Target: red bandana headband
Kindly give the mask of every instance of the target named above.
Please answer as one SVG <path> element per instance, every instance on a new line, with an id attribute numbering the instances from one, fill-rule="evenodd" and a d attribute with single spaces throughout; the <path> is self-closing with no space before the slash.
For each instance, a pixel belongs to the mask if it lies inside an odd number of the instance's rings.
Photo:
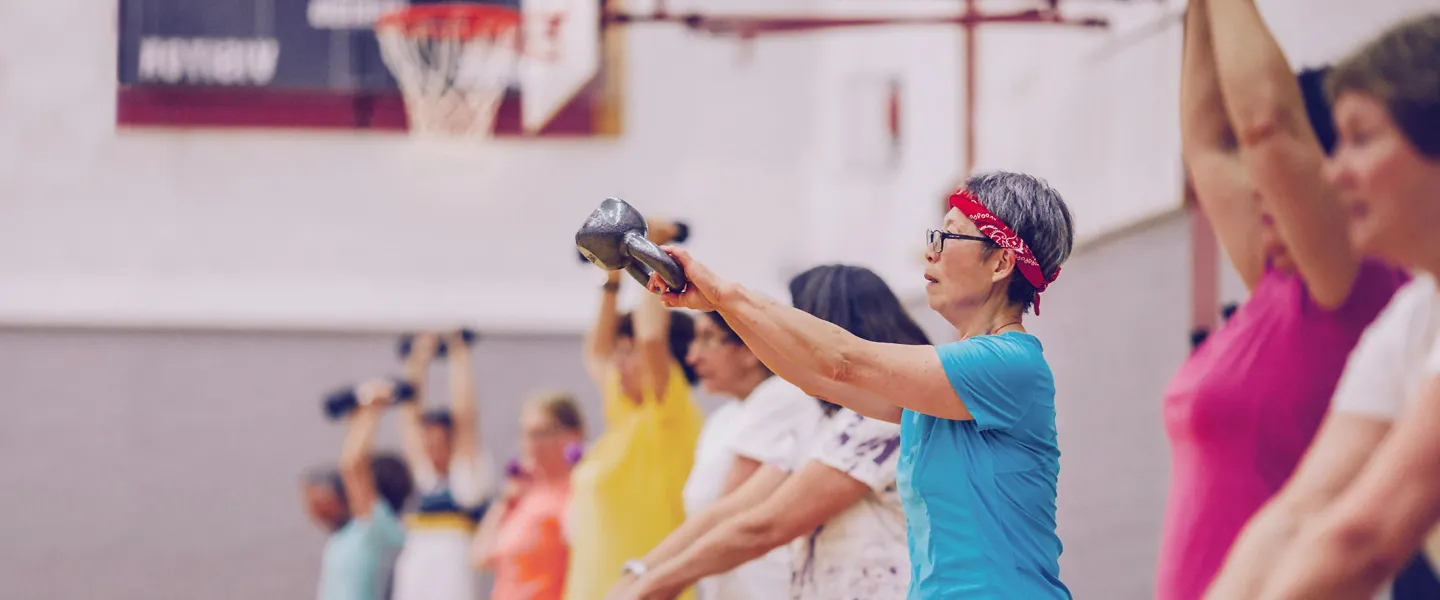
<path id="1" fill-rule="evenodd" d="M 1034 307 L 1036 316 L 1040 314 L 1040 294 L 1057 278 L 1060 271 L 1058 267 L 1052 275 L 1046 278 L 1041 267 L 1026 243 L 1001 220 L 992 213 L 972 194 L 967 190 L 959 189 L 950 198 L 950 205 L 958 209 L 977 226 L 980 232 L 988 237 L 1001 247 L 1013 251 L 1016 257 L 1016 266 L 1020 272 L 1035 289 Z"/>

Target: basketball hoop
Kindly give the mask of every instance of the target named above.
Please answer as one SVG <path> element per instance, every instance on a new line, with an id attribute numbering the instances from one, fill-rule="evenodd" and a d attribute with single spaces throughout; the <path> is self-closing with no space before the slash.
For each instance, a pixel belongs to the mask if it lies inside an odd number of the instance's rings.
<path id="1" fill-rule="evenodd" d="M 425 138 L 467 139 L 483 143 L 491 137 L 497 111 L 513 79 L 522 49 L 521 14 L 513 9 L 490 5 L 464 4 L 439 4 L 408 7 L 385 15 L 376 21 L 375 29 L 384 61 L 395 77 L 403 95 L 412 135 Z"/>

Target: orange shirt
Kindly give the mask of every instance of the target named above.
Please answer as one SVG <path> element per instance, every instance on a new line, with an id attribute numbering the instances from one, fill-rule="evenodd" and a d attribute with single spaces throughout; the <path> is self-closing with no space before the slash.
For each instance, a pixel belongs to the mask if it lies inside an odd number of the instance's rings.
<path id="1" fill-rule="evenodd" d="M 568 481 L 549 484 L 537 484 L 526 492 L 505 516 L 500 526 L 490 560 L 496 579 L 491 594 L 492 600 L 561 600 L 563 592 L 568 560 L 568 547 L 563 535 L 562 525 L 570 494 Z"/>

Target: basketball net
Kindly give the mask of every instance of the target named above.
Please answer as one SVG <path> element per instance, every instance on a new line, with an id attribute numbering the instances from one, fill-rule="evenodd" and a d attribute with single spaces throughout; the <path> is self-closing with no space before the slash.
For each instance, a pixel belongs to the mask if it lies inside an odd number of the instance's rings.
<path id="1" fill-rule="evenodd" d="M 513 80 L 522 55 L 523 43 L 520 12 L 505 7 L 468 4 L 441 4 L 409 7 L 383 16 L 376 23 L 375 29 L 384 61 L 398 82 L 404 100 L 412 138 L 434 149 L 448 148 L 472 151 L 484 147 L 492 139 L 496 114 Z"/>

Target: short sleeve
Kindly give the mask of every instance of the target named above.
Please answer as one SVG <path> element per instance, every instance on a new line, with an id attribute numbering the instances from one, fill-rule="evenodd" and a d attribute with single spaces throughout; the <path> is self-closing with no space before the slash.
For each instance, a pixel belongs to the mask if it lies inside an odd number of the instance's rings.
<path id="1" fill-rule="evenodd" d="M 878 493 L 882 493 L 895 484 L 900 440 L 900 425 L 871 419 L 848 410 L 842 410 L 832 418 L 829 426 L 822 430 L 809 458 L 843 472 Z"/>
<path id="2" fill-rule="evenodd" d="M 1440 336 L 1437 337 L 1432 346 L 1430 353 L 1426 362 L 1425 369 L 1427 376 L 1431 376 L 1440 375 Z"/>
<path id="3" fill-rule="evenodd" d="M 1364 332 L 1348 359 L 1332 401 L 1334 411 L 1393 421 L 1405 403 L 1405 365 L 1417 363 L 1405 360 L 1409 325 L 1417 307 L 1414 290 L 1407 286 Z"/>
<path id="4" fill-rule="evenodd" d="M 1017 339 L 1021 334 L 1006 334 L 1002 336 L 980 336 L 936 347 L 940 360 L 949 382 L 981 430 L 1010 429 L 1016 426 L 1035 404 L 1035 386 L 1048 384 L 1053 396 L 1053 380 L 1039 349 L 1026 343 L 1025 339 L 1034 340 L 1029 335 Z"/>
<path id="5" fill-rule="evenodd" d="M 379 548 L 390 547 L 398 547 L 403 545 L 405 537 L 404 527 L 394 512 L 384 500 L 376 498 L 368 519 L 357 519 L 356 525 L 360 528 L 367 545 Z"/>
<path id="6" fill-rule="evenodd" d="M 458 505 L 465 508 L 473 508 L 479 506 L 494 491 L 496 484 L 496 467 L 490 454 L 483 446 L 475 457 L 456 456 L 452 461 L 448 481 L 451 493 Z"/>
<path id="7" fill-rule="evenodd" d="M 731 450 L 737 455 L 785 470 L 792 468 L 795 455 L 810 437 L 822 417 L 819 403 L 793 385 L 774 377 L 742 403 L 741 417 L 736 425 L 736 430 L 743 433 L 732 442 Z"/>
<path id="8" fill-rule="evenodd" d="M 1358 327 L 1368 325 L 1382 312 L 1393 297 L 1397 290 L 1404 286 L 1409 279 L 1408 274 L 1403 270 L 1373 259 L 1365 259 L 1360 265 L 1349 295 L 1335 313 L 1344 320 Z M 1307 288 L 1306 297 L 1310 299 Z"/>
<path id="9" fill-rule="evenodd" d="M 439 484 L 439 475 L 428 459 L 420 461 L 418 464 L 406 464 L 410 469 L 415 489 L 423 493 L 425 493 L 436 488 Z"/>

